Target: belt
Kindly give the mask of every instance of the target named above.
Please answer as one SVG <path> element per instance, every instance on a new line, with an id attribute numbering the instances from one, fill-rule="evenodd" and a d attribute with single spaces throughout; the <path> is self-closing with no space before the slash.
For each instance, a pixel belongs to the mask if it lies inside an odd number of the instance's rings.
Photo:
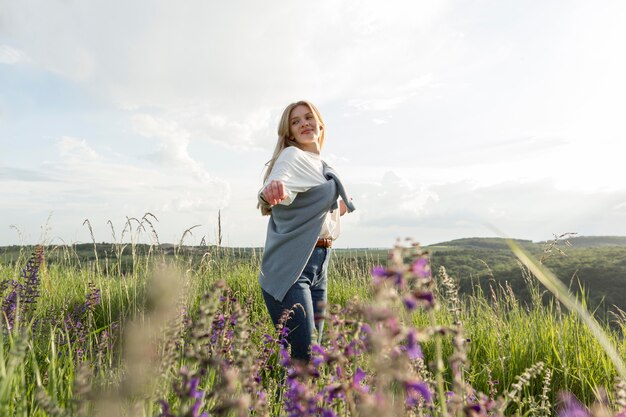
<path id="1" fill-rule="evenodd" d="M 316 243 L 315 247 L 330 248 L 332 245 L 332 239 L 330 238 L 319 238 Z"/>

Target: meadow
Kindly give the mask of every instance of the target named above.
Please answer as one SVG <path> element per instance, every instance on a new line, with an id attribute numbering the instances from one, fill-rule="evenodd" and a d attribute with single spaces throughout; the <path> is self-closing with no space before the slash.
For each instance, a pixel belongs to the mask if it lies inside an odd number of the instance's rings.
<path id="1" fill-rule="evenodd" d="M 0 292 L 3 314 L 0 335 L 0 415 L 7 416 L 331 416 L 483 416 L 508 415 L 547 416 L 626 415 L 626 387 L 619 361 L 626 356 L 623 334 L 626 317 L 617 309 L 612 326 L 600 321 L 598 329 L 605 336 L 604 345 L 586 319 L 566 308 L 568 302 L 548 295 L 530 264 L 519 263 L 518 270 L 530 297 L 522 302 L 507 282 L 496 282 L 459 294 L 459 284 L 443 265 L 433 266 L 428 251 L 407 240 L 386 251 L 337 251 L 330 267 L 329 305 L 323 344 L 314 347 L 311 364 L 292 363 L 281 339 L 287 329 L 272 328 L 257 283 L 261 252 L 256 249 L 226 248 L 212 245 L 186 246 L 138 245 L 132 242 L 103 245 L 104 250 L 94 243 L 90 257 L 82 256 L 76 246 L 14 247 L 0 255 Z M 616 349 L 618 359 L 606 349 L 607 342 Z"/>

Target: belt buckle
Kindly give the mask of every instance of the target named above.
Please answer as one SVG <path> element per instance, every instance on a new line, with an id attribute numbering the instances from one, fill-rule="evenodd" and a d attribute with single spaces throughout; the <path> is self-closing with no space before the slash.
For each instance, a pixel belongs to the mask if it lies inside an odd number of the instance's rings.
<path id="1" fill-rule="evenodd" d="M 317 247 L 328 248 L 332 246 L 332 239 L 328 238 L 319 238 L 316 245 Z"/>

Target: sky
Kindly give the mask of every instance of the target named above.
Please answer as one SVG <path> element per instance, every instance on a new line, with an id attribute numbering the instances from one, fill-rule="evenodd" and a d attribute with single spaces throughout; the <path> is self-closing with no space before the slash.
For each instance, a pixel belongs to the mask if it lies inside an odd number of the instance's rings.
<path id="1" fill-rule="evenodd" d="M 263 246 L 267 221 L 255 207 L 264 167 L 276 143 L 278 118 L 287 104 L 304 98 L 316 104 L 326 121 L 326 138 L 321 157 L 338 171 L 358 210 L 342 218 L 342 232 L 336 247 L 391 247 L 398 238 L 411 237 L 425 245 L 465 237 L 501 235 L 541 241 L 569 231 L 583 235 L 626 235 L 626 169 L 623 162 L 626 145 L 626 24 L 626 2 L 474 0 L 355 0 L 277 1 L 148 1 L 0 0 L 0 245 L 44 243 L 59 244 L 97 241 L 180 242 L 190 244 L 217 243 L 219 210 L 223 244 L 231 246 Z"/>

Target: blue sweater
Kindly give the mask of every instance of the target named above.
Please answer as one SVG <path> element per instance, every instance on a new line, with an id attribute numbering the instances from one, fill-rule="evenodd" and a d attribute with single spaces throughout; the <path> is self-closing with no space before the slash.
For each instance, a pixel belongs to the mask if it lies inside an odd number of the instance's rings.
<path id="1" fill-rule="evenodd" d="M 280 303 L 292 285 L 297 281 L 305 267 L 318 239 L 323 223 L 328 212 L 337 209 L 337 200 L 340 195 L 350 213 L 355 209 L 352 203 L 347 197 L 342 184 L 333 169 L 324 163 L 324 176 L 329 180 L 318 186 L 312 187 L 308 191 L 299 193 L 293 202 L 289 206 L 279 205 L 273 206 L 268 224 L 266 240 L 259 277 L 260 287 Z"/>

